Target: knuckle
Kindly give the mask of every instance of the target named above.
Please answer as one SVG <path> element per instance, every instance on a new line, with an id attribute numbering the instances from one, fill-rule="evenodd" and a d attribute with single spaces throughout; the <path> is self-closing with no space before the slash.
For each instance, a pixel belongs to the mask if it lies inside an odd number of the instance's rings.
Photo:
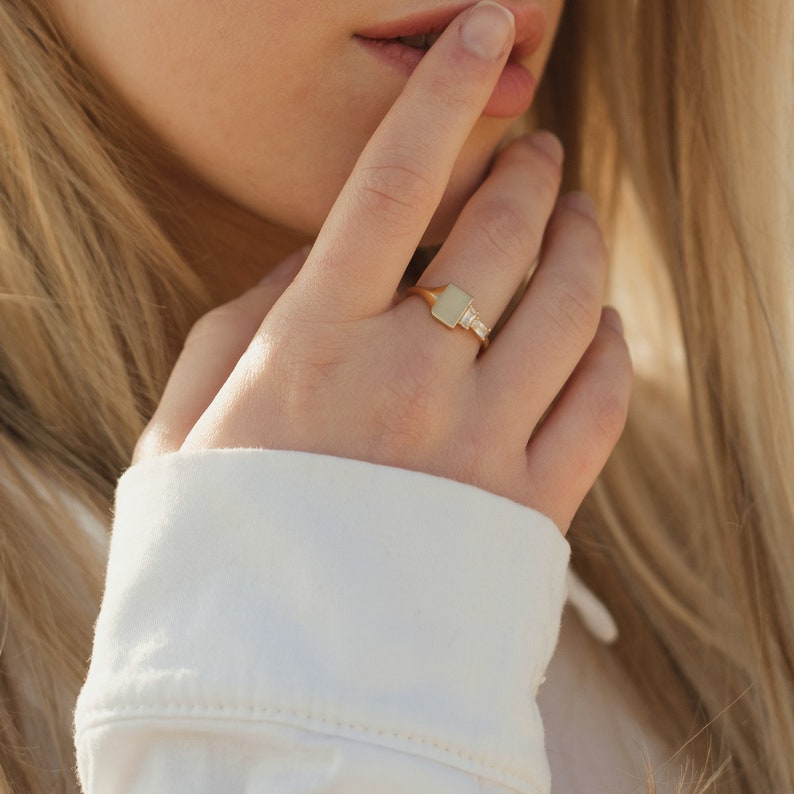
<path id="1" fill-rule="evenodd" d="M 489 241 L 498 252 L 512 259 L 527 257 L 530 247 L 530 230 L 527 217 L 517 202 L 503 199 L 483 201 L 475 210 L 475 225 Z"/>
<path id="2" fill-rule="evenodd" d="M 500 156 L 507 166 L 519 168 L 526 176 L 527 183 L 532 187 L 533 192 L 541 191 L 551 202 L 557 196 L 562 179 L 562 163 L 555 160 L 551 155 L 541 148 L 530 143 L 525 139 L 520 139 L 515 144 L 507 147 Z"/>
<path id="3" fill-rule="evenodd" d="M 557 293 L 551 301 L 547 310 L 548 315 L 562 335 L 564 339 L 579 342 L 592 340 L 594 336 L 600 317 L 600 306 L 593 290 L 583 281 L 569 279 L 558 287 Z"/>
<path id="4" fill-rule="evenodd" d="M 592 394 L 592 399 L 589 405 L 591 418 L 594 426 L 599 435 L 610 441 L 616 441 L 622 432 L 626 422 L 628 407 L 628 401 L 622 390 L 608 388 Z"/>
<path id="5" fill-rule="evenodd" d="M 561 165 L 553 160 L 552 157 L 536 148 L 533 148 L 533 157 L 531 166 L 533 171 L 534 180 L 545 194 L 552 198 L 556 196 L 560 188 L 562 173 L 562 169 Z"/>
<path id="6" fill-rule="evenodd" d="M 425 174 L 420 167 L 398 162 L 367 166 L 360 171 L 358 180 L 359 194 L 365 207 L 375 217 L 385 217 L 400 219 L 409 219 L 414 217 L 417 209 L 429 208 L 435 197 L 436 190 L 430 177 Z"/>
<path id="7" fill-rule="evenodd" d="M 578 248 L 586 253 L 587 257 L 595 261 L 598 266 L 605 266 L 607 259 L 607 248 L 601 230 L 596 220 L 575 210 L 567 209 L 562 219 L 566 226 L 566 234 L 572 235 Z"/>
<path id="8" fill-rule="evenodd" d="M 612 441 L 616 440 L 622 432 L 627 419 L 633 375 L 633 368 L 627 346 L 621 335 L 612 329 L 606 328 L 603 333 L 599 332 L 594 348 L 595 365 L 599 372 L 599 387 L 592 390 L 589 405 L 590 415 L 597 432 L 606 439 Z"/>
<path id="9" fill-rule="evenodd" d="M 597 220 L 563 203 L 558 203 L 550 221 L 547 234 L 549 246 L 559 251 L 567 251 L 569 257 L 573 256 L 586 261 L 594 267 L 605 270 L 608 260 L 608 252 L 604 238 Z"/>

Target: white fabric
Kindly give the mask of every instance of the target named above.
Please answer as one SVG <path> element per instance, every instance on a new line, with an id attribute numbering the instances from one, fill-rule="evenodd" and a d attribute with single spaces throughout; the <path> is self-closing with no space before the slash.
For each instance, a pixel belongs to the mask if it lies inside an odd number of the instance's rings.
<path id="1" fill-rule="evenodd" d="M 618 639 L 618 628 L 612 615 L 604 605 L 581 580 L 571 568 L 568 573 L 568 590 L 567 601 L 578 613 L 582 621 L 593 636 L 604 644 L 612 644 Z"/>
<path id="2" fill-rule="evenodd" d="M 342 794 L 429 792 L 451 794 L 551 791 L 543 728 L 535 699 L 556 643 L 567 589 L 568 544 L 549 519 L 520 505 L 469 486 L 428 475 L 327 456 L 268 450 L 216 450 L 168 455 L 130 468 L 119 482 L 105 593 L 90 670 L 75 716 L 79 772 L 87 794 L 115 792 L 256 792 Z M 549 748 L 557 792 L 632 790 L 611 787 L 626 776 L 640 731 L 614 696 L 621 682 L 578 688 L 581 672 L 570 658 L 542 689 L 556 734 Z M 604 774 L 591 776 L 585 789 L 567 767 L 583 736 L 575 730 L 589 704 L 605 708 L 613 713 L 614 729 L 586 739 Z M 584 641 L 572 616 L 562 634 L 574 643 Z"/>

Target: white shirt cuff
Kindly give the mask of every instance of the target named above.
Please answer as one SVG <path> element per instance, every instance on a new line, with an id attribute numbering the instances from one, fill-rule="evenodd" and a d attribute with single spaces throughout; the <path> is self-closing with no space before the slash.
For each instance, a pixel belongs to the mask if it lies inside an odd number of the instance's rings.
<path id="1" fill-rule="evenodd" d="M 76 709 L 76 732 L 80 770 L 84 782 L 98 773 L 97 736 L 105 754 L 114 725 L 123 738 L 134 725 L 197 717 L 222 734 L 224 721 L 233 718 L 330 734 L 442 763 L 520 792 L 548 792 L 549 775 L 535 695 L 556 642 L 566 587 L 569 546 L 551 520 L 526 507 L 470 486 L 429 475 L 345 459 L 299 452 L 240 449 L 170 454 L 129 468 L 119 482 L 106 588 L 89 676 Z"/>

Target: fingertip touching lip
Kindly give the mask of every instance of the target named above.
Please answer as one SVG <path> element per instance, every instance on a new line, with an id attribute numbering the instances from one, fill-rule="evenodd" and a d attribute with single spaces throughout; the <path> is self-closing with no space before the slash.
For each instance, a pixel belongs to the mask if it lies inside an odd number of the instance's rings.
<path id="1" fill-rule="evenodd" d="M 356 32 L 357 37 L 378 41 L 386 41 L 421 36 L 433 36 L 442 33 L 456 17 L 468 8 L 472 7 L 473 2 L 454 6 L 448 6 L 415 13 L 401 19 L 372 26 Z M 514 44 L 508 59 L 509 63 L 518 63 L 532 55 L 542 43 L 546 29 L 546 14 L 540 6 L 533 2 L 526 3 L 505 2 L 500 3 L 514 15 L 516 30 Z"/>

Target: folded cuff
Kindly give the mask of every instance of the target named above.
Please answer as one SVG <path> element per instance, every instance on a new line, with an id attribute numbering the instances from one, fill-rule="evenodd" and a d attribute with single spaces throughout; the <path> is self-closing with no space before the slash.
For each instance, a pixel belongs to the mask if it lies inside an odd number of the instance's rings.
<path id="1" fill-rule="evenodd" d="M 429 475 L 341 458 L 288 451 L 241 449 L 178 453 L 148 460 L 129 469 L 119 482 L 106 588 L 89 675 L 76 711 L 77 742 L 88 729 L 135 717 L 201 715 L 281 723 L 342 736 L 434 759 L 525 793 L 549 790 L 542 726 L 534 698 L 555 645 L 565 596 L 569 546 L 552 522 L 537 512 L 474 487 Z"/>

